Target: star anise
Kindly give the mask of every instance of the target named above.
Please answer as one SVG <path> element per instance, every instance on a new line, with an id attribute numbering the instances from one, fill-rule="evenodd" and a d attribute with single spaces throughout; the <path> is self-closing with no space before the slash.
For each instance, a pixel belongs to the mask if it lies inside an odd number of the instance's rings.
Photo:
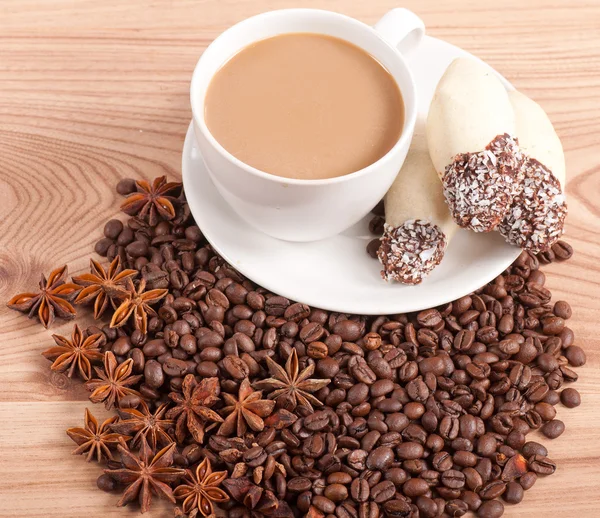
<path id="1" fill-rule="evenodd" d="M 122 270 L 120 257 L 116 256 L 109 266 L 108 271 L 98 262 L 90 258 L 90 267 L 91 273 L 84 274 L 73 278 L 73 281 L 79 285 L 84 287 L 75 299 L 75 303 L 80 304 L 90 302 L 95 299 L 94 306 L 94 318 L 99 319 L 108 307 L 109 303 L 112 304 L 113 309 L 118 308 L 114 300 L 126 297 L 128 293 L 124 286 L 126 279 L 135 277 L 138 273 L 136 270 L 130 269 Z"/>
<path id="2" fill-rule="evenodd" d="M 170 392 L 169 397 L 176 405 L 165 414 L 168 419 L 177 419 L 175 433 L 178 442 L 184 442 L 188 431 L 196 442 L 203 443 L 206 423 L 210 421 L 215 422 L 224 422 L 220 415 L 210 408 L 219 400 L 220 386 L 217 377 L 205 378 L 198 383 L 193 374 L 187 374 L 182 383 L 182 393 L 176 392 Z"/>
<path id="3" fill-rule="evenodd" d="M 138 498 L 142 514 L 150 509 L 152 494 L 168 499 L 172 504 L 176 502 L 170 484 L 174 483 L 185 474 L 185 470 L 173 467 L 173 458 L 175 451 L 175 443 L 167 446 L 154 455 L 145 438 L 142 435 L 140 450 L 136 455 L 129 450 L 124 442 L 118 445 L 118 450 L 121 455 L 122 469 L 108 469 L 104 472 L 120 483 L 128 486 L 116 506 L 123 506 Z"/>
<path id="4" fill-rule="evenodd" d="M 178 486 L 174 491 L 174 496 L 179 500 L 183 500 L 183 509 L 184 513 L 190 513 L 196 508 L 202 516 L 208 517 L 214 513 L 214 503 L 229 502 L 229 497 L 219 486 L 227 477 L 227 471 L 213 472 L 210 460 L 206 457 L 197 467 L 194 474 L 191 470 L 186 470 L 186 481 L 189 482 Z"/>
<path id="5" fill-rule="evenodd" d="M 233 499 L 237 501 L 247 508 L 251 517 L 256 518 L 268 517 L 277 518 L 294 518 L 294 514 L 288 504 L 283 500 L 279 500 L 272 491 L 264 488 L 255 484 L 247 477 L 241 477 L 239 478 L 229 478 L 223 481 L 223 485 L 227 490 Z M 311 516 L 310 512 L 305 516 Z"/>
<path id="6" fill-rule="evenodd" d="M 139 392 L 129 387 L 138 383 L 142 376 L 140 375 L 131 376 L 133 365 L 133 359 L 128 359 L 119 365 L 114 354 L 110 351 L 106 351 L 104 359 L 104 369 L 95 367 L 98 378 L 92 379 L 86 382 L 86 387 L 92 392 L 89 398 L 94 403 L 104 402 L 107 409 L 112 408 L 116 402 L 126 395 L 131 394 L 139 396 Z"/>
<path id="7" fill-rule="evenodd" d="M 77 294 L 81 287 L 73 283 L 65 283 L 68 274 L 66 265 L 52 271 L 47 280 L 43 273 L 39 284 L 40 288 L 40 293 L 22 293 L 15 296 L 8 301 L 7 306 L 12 309 L 23 312 L 28 312 L 28 317 L 31 318 L 37 313 L 39 320 L 46 329 L 53 323 L 55 317 L 66 319 L 73 319 L 77 313 L 71 303 L 70 303 Z"/>
<path id="8" fill-rule="evenodd" d="M 254 385 L 256 388 L 271 391 L 268 397 L 277 401 L 278 405 L 288 410 L 292 410 L 299 404 L 304 406 L 313 411 L 313 405 L 322 406 L 322 402 L 310 393 L 316 392 L 330 383 L 330 379 L 308 379 L 313 375 L 315 367 L 313 363 L 300 372 L 297 353 L 294 348 L 285 365 L 285 370 L 269 357 L 266 357 L 267 365 L 272 378 L 258 381 Z"/>
<path id="9" fill-rule="evenodd" d="M 86 407 L 84 419 L 84 428 L 69 428 L 66 432 L 68 435 L 78 446 L 72 454 L 80 454 L 87 453 L 86 459 L 89 463 L 95 455 L 98 462 L 105 458 L 109 460 L 114 460 L 110 448 L 114 448 L 118 445 L 120 436 L 125 440 L 131 439 L 129 436 L 111 432 L 110 427 L 119 417 L 114 416 L 106 420 L 99 426 L 96 419 Z"/>
<path id="10" fill-rule="evenodd" d="M 57 345 L 41 353 L 47 358 L 54 361 L 51 367 L 52 370 L 60 372 L 68 371 L 67 373 L 68 377 L 72 377 L 76 369 L 83 380 L 89 380 L 92 374 L 91 362 L 102 362 L 104 355 L 101 351 L 99 344 L 102 338 L 102 334 L 94 334 L 85 338 L 82 332 L 77 324 L 75 324 L 70 341 L 65 337 L 54 334 L 52 336 Z"/>
<path id="11" fill-rule="evenodd" d="M 181 189 L 182 184 L 177 182 L 167 182 L 165 176 L 155 178 L 152 184 L 146 180 L 136 181 L 137 192 L 128 195 L 126 199 L 121 206 L 122 211 L 131 216 L 136 216 L 146 221 L 152 226 L 156 225 L 161 219 L 170 220 L 174 218 L 176 214 L 174 204 L 177 200 L 177 191 Z"/>
<path id="12" fill-rule="evenodd" d="M 259 432 L 263 430 L 265 426 L 263 419 L 267 417 L 272 413 L 275 406 L 275 401 L 269 400 L 262 400 L 262 391 L 255 391 L 246 377 L 240 384 L 237 398 L 231 394 L 223 393 L 223 398 L 227 406 L 223 407 L 223 413 L 228 416 L 218 430 L 218 435 L 228 436 L 236 433 L 238 437 L 242 437 L 249 426 L 254 432 Z"/>
<path id="13" fill-rule="evenodd" d="M 143 400 L 138 408 L 129 408 L 119 409 L 122 420 L 112 425 L 112 430 L 121 434 L 128 435 L 134 435 L 131 445 L 134 447 L 139 443 L 142 437 L 145 437 L 151 447 L 155 449 L 159 446 L 166 446 L 173 442 L 173 440 L 167 431 L 174 423 L 174 421 L 163 417 L 168 407 L 168 403 L 161 404 L 152 414 Z"/>
<path id="14" fill-rule="evenodd" d="M 156 311 L 149 305 L 156 303 L 168 294 L 168 289 L 156 289 L 145 291 L 146 283 L 145 279 L 140 280 L 137 291 L 130 277 L 125 280 L 127 289 L 124 300 L 114 313 L 110 324 L 110 328 L 121 327 L 126 324 L 130 317 L 133 315 L 135 328 L 139 330 L 144 336 L 147 332 L 147 327 L 148 315 L 152 316 L 156 316 Z"/>
<path id="15" fill-rule="evenodd" d="M 175 507 L 174 512 L 174 518 L 198 518 L 199 514 L 198 510 L 197 509 L 193 509 L 190 513 L 186 513 L 181 509 L 177 507 Z"/>

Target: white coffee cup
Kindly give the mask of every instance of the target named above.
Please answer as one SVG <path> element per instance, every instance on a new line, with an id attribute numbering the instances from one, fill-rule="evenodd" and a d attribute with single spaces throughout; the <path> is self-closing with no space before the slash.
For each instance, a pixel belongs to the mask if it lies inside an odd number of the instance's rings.
<path id="1" fill-rule="evenodd" d="M 403 55 L 416 47 L 424 35 L 424 24 L 415 14 L 405 9 L 395 9 L 389 12 L 373 27 L 341 14 L 316 9 L 286 9 L 264 13 L 242 21 L 224 32 L 207 48 L 196 65 L 191 84 L 191 102 L 196 140 L 210 176 L 220 194 L 239 216 L 259 230 L 273 237 L 290 241 L 312 241 L 336 235 L 359 221 L 380 201 L 392 183 L 405 159 L 413 133 L 417 112 L 417 103 L 415 83 Z M 399 140 L 385 156 L 362 170 L 336 178 L 315 180 L 289 179 L 266 173 L 244 163 L 225 150 L 208 130 L 204 116 L 204 106 L 207 89 L 212 78 L 222 65 L 238 52 L 253 42 L 281 34 L 300 32 L 318 33 L 337 37 L 350 42 L 372 55 L 389 71 L 399 86 L 405 105 L 404 127 Z"/>

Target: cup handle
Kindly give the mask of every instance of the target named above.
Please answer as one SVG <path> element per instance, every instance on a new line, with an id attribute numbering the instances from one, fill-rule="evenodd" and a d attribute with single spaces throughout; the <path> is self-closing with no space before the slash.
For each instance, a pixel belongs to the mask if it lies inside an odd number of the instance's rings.
<path id="1" fill-rule="evenodd" d="M 395 8 L 386 13 L 375 25 L 374 28 L 386 41 L 404 55 L 408 54 L 417 48 L 425 35 L 425 27 L 424 23 L 418 16 L 408 9 L 402 8 Z"/>

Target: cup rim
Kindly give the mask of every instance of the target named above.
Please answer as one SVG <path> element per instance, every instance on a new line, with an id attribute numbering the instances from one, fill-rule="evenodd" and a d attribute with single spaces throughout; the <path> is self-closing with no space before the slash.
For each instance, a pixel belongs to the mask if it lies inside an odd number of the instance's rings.
<path id="1" fill-rule="evenodd" d="M 359 177 L 364 176 L 378 169 L 380 165 L 391 160 L 393 155 L 407 144 L 406 141 L 411 139 L 417 117 L 417 107 L 418 103 L 415 83 L 413 75 L 403 55 L 372 27 L 367 24 L 349 16 L 337 12 L 320 9 L 302 8 L 289 8 L 269 11 L 252 16 L 241 21 L 228 28 L 210 43 L 198 60 L 194 69 L 190 86 L 190 100 L 192 115 L 195 125 L 218 153 L 224 158 L 239 168 L 252 175 L 263 179 L 287 185 L 307 186 L 330 185 L 344 182 Z M 284 177 L 263 171 L 244 162 L 233 155 L 222 146 L 209 130 L 204 117 L 204 101 L 200 106 L 194 94 L 200 73 L 204 54 L 210 47 L 230 33 L 238 30 L 246 24 L 261 18 L 271 18 L 286 14 L 293 15 L 300 13 L 312 13 L 322 16 L 333 16 L 362 29 L 368 29 L 384 45 L 393 50 L 397 58 L 401 63 L 409 83 L 413 101 L 409 106 L 405 101 L 406 96 L 397 83 L 396 79 L 392 76 L 401 92 L 404 105 L 405 126 L 394 146 L 384 155 L 376 161 L 361 169 L 347 174 L 331 178 L 319 179 L 301 179 Z"/>

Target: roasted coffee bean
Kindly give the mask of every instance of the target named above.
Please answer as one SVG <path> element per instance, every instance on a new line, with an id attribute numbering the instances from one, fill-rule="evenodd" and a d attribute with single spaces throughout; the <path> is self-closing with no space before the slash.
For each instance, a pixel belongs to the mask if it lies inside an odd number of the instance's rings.
<path id="1" fill-rule="evenodd" d="M 452 499 L 445 504 L 445 509 L 446 513 L 452 517 L 459 517 L 464 515 L 469 511 L 467 503 L 462 500 L 456 499 Z"/>
<path id="2" fill-rule="evenodd" d="M 326 344 L 318 341 L 314 341 L 309 344 L 307 348 L 307 355 L 314 359 L 322 359 L 327 357 L 328 353 L 328 348 Z M 272 349 L 274 347 L 268 347 Z"/>
<path id="3" fill-rule="evenodd" d="M 426 481 L 420 478 L 412 478 L 405 482 L 402 487 L 402 493 L 406 496 L 413 498 L 426 494 L 430 490 L 429 485 Z"/>
<path id="4" fill-rule="evenodd" d="M 445 415 L 442 419 L 439 425 L 439 431 L 440 435 L 443 439 L 450 440 L 455 439 L 458 435 L 460 426 L 459 421 L 457 417 Z"/>
<path id="5" fill-rule="evenodd" d="M 145 383 L 150 387 L 155 389 L 161 387 L 165 380 L 163 369 L 161 365 L 158 361 L 154 360 L 150 360 L 145 362 L 144 373 Z"/>
<path id="6" fill-rule="evenodd" d="M 501 497 L 508 503 L 513 504 L 517 504 L 521 502 L 524 496 L 524 490 L 522 486 L 518 482 L 512 481 L 507 484 L 506 490 Z"/>
<path id="7" fill-rule="evenodd" d="M 452 468 L 453 462 L 452 456 L 447 451 L 443 451 L 437 453 L 433 456 L 432 463 L 433 468 L 438 471 L 443 472 L 448 470 Z"/>
<path id="8" fill-rule="evenodd" d="M 385 512 L 385 516 L 391 518 L 407 518 L 411 516 L 412 510 L 411 505 L 407 501 L 398 499 L 386 501 L 383 507 Z"/>
<path id="9" fill-rule="evenodd" d="M 106 474 L 101 474 L 97 479 L 96 484 L 99 489 L 106 492 L 110 492 L 115 490 L 117 486 L 117 482 L 113 478 Z"/>
<path id="10" fill-rule="evenodd" d="M 366 462 L 366 465 L 368 469 L 380 470 L 383 471 L 390 467 L 394 459 L 394 453 L 391 447 L 386 446 L 382 446 L 373 450 L 369 455 Z"/>
<path id="11" fill-rule="evenodd" d="M 494 480 L 483 487 L 479 492 L 479 496 L 484 500 L 489 500 L 494 499 L 502 495 L 506 489 L 506 483 L 500 480 Z"/>
<path id="12" fill-rule="evenodd" d="M 525 474 L 519 479 L 519 483 L 525 491 L 529 489 L 534 485 L 537 480 L 537 475 L 534 471 L 530 471 Z"/>
<path id="13" fill-rule="evenodd" d="M 309 343 L 314 341 L 318 341 L 324 336 L 325 332 L 324 328 L 319 324 L 315 322 L 310 322 L 301 328 L 299 335 L 301 340 L 305 343 Z"/>
<path id="14" fill-rule="evenodd" d="M 544 421 L 551 421 L 556 415 L 556 411 L 554 406 L 544 402 L 540 402 L 535 405 L 534 409 L 540 416 Z"/>
<path id="15" fill-rule="evenodd" d="M 288 480 L 287 485 L 287 490 L 293 493 L 300 493 L 309 490 L 312 486 L 312 482 L 308 478 L 302 477 L 295 477 Z"/>
<path id="16" fill-rule="evenodd" d="M 237 380 L 242 380 L 249 375 L 249 370 L 248 366 L 240 357 L 232 355 L 227 355 L 223 360 L 223 366 L 226 372 L 233 378 Z"/>
<path id="17" fill-rule="evenodd" d="M 467 451 L 458 451 L 454 453 L 453 458 L 454 463 L 462 467 L 472 467 L 477 464 L 478 458 L 474 453 Z"/>
<path id="18" fill-rule="evenodd" d="M 358 356 L 352 356 L 348 363 L 348 367 L 350 371 L 356 380 L 365 384 L 370 385 L 374 383 L 377 379 L 375 374 L 362 357 Z"/>
<path id="19" fill-rule="evenodd" d="M 419 513 L 419 515 L 424 518 L 435 518 L 438 514 L 438 505 L 433 499 L 426 496 L 420 496 L 416 499 L 416 503 Z"/>
<path id="20" fill-rule="evenodd" d="M 340 502 L 344 500 L 348 497 L 348 490 L 345 485 L 339 484 L 331 484 L 326 487 L 324 492 L 324 496 L 334 502 Z"/>
<path id="21" fill-rule="evenodd" d="M 405 460 L 414 459 L 418 459 L 422 457 L 424 452 L 424 449 L 422 445 L 416 442 L 404 442 L 396 447 L 396 454 L 399 459 Z"/>
<path id="22" fill-rule="evenodd" d="M 529 469 L 535 473 L 539 475 L 548 475 L 554 473 L 556 469 L 556 464 L 551 460 L 544 456 L 536 454 L 529 458 L 528 461 Z"/>
<path id="23" fill-rule="evenodd" d="M 546 395 L 549 390 L 548 385 L 542 380 L 537 380 L 530 385 L 525 393 L 525 396 L 530 402 L 535 403 L 541 401 Z"/>
<path id="24" fill-rule="evenodd" d="M 504 505 L 498 500 L 490 500 L 482 503 L 477 512 L 477 516 L 480 518 L 500 518 L 504 513 Z"/>
<path id="25" fill-rule="evenodd" d="M 367 451 L 361 450 L 355 450 L 350 452 L 346 458 L 346 461 L 351 468 L 361 471 L 365 469 L 366 465 L 366 459 L 368 455 Z"/>
<path id="26" fill-rule="evenodd" d="M 477 511 L 481 505 L 482 501 L 480 497 L 473 491 L 462 491 L 461 498 L 464 503 L 467 504 L 469 511 Z"/>
<path id="27" fill-rule="evenodd" d="M 483 479 L 480 473 L 476 469 L 469 467 L 462 470 L 465 478 L 465 483 L 467 487 L 473 491 L 478 492 L 483 485 Z"/>
<path id="28" fill-rule="evenodd" d="M 572 311 L 571 307 L 568 302 L 564 301 L 558 301 L 554 304 L 553 311 L 554 315 L 561 318 L 565 320 L 569 319 L 572 315 Z"/>
<path id="29" fill-rule="evenodd" d="M 358 518 L 380 518 L 380 505 L 374 502 L 365 502 L 358 505 Z"/>
<path id="30" fill-rule="evenodd" d="M 487 433 L 482 436 L 478 439 L 477 446 L 477 453 L 484 457 L 490 457 L 496 452 L 497 446 L 497 441 L 495 437 L 491 434 Z"/>
<path id="31" fill-rule="evenodd" d="M 361 325 L 357 322 L 350 320 L 340 320 L 333 326 L 332 331 L 335 334 L 341 336 L 342 340 L 346 342 L 353 342 L 359 339 L 361 335 Z"/>
<path id="32" fill-rule="evenodd" d="M 570 408 L 575 408 L 581 404 L 581 397 L 579 393 L 576 389 L 570 388 L 565 388 L 560 394 L 560 400 L 565 407 Z"/>
<path id="33" fill-rule="evenodd" d="M 352 481 L 350 488 L 350 492 L 352 499 L 358 502 L 365 502 L 369 499 L 370 495 L 370 487 L 368 483 L 365 479 L 361 478 L 357 478 Z"/>
<path id="34" fill-rule="evenodd" d="M 582 366 L 586 363 L 586 356 L 583 350 L 579 346 L 571 345 L 564 350 L 564 354 L 568 361 L 570 365 L 577 367 Z"/>
<path id="35" fill-rule="evenodd" d="M 347 393 L 346 399 L 352 406 L 358 405 L 366 401 L 369 396 L 369 386 L 364 383 L 357 383 L 350 388 Z"/>
<path id="36" fill-rule="evenodd" d="M 395 494 L 395 488 L 394 484 L 390 481 L 386 480 L 377 484 L 371 488 L 370 492 L 370 496 L 372 500 L 376 503 L 380 504 L 385 502 L 391 499 Z"/>
<path id="37" fill-rule="evenodd" d="M 115 219 L 111 219 L 105 224 L 104 229 L 104 233 L 105 237 L 111 240 L 116 240 L 121 232 L 122 232 L 124 227 L 122 221 Z"/>
<path id="38" fill-rule="evenodd" d="M 563 422 L 557 419 L 554 419 L 544 424 L 541 428 L 541 432 L 547 437 L 551 439 L 554 439 L 560 436 L 565 431 L 565 426 Z"/>
<path id="39" fill-rule="evenodd" d="M 428 327 L 432 328 L 438 325 L 442 321 L 442 317 L 440 313 L 437 309 L 429 309 L 419 312 L 416 318 L 418 323 L 422 326 Z"/>
<path id="40" fill-rule="evenodd" d="M 449 488 L 456 489 L 461 489 L 465 484 L 465 476 L 462 471 L 450 469 L 451 470 L 444 471 L 441 476 L 441 481 L 443 485 Z"/>
<path id="41" fill-rule="evenodd" d="M 367 254 L 374 259 L 378 259 L 378 252 L 381 245 L 381 241 L 379 237 L 374 239 L 370 240 L 366 248 Z"/>
<path id="42" fill-rule="evenodd" d="M 553 245 L 552 245 L 551 249 L 555 256 L 557 260 L 566 260 L 571 258 L 573 254 L 573 247 L 563 240 L 559 240 Z"/>
<path id="43" fill-rule="evenodd" d="M 135 180 L 130 178 L 122 178 L 117 184 L 116 189 L 117 193 L 123 196 L 126 196 L 132 193 L 136 192 L 137 189 Z"/>
<path id="44" fill-rule="evenodd" d="M 127 394 L 120 399 L 118 403 L 119 408 L 126 409 L 137 408 L 141 403 L 141 399 L 138 395 L 132 394 Z"/>
<path id="45" fill-rule="evenodd" d="M 534 455 L 543 456 L 547 456 L 548 452 L 546 448 L 541 444 L 534 441 L 529 441 L 523 446 L 522 450 L 522 454 L 526 457 L 530 457 Z"/>
<path id="46" fill-rule="evenodd" d="M 324 496 L 320 495 L 315 495 L 317 496 L 313 496 L 311 503 L 315 508 L 324 513 L 329 514 L 333 513 L 336 507 L 334 502 L 328 498 Z"/>

